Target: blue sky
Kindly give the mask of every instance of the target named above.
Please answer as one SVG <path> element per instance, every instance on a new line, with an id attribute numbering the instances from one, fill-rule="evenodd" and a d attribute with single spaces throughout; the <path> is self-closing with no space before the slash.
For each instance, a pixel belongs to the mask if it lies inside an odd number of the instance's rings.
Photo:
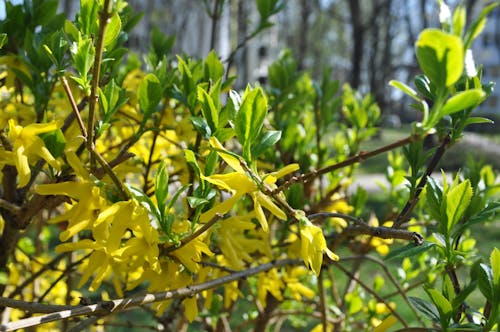
<path id="1" fill-rule="evenodd" d="M 0 19 L 6 18 L 5 17 L 5 4 L 6 0 L 0 0 Z M 18 4 L 22 2 L 22 0 L 11 0 L 9 1 L 15 4 Z"/>

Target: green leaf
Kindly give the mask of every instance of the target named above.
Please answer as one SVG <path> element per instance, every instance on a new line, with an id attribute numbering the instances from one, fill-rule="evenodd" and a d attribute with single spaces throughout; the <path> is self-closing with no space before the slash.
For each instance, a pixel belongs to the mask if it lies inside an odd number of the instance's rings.
<path id="1" fill-rule="evenodd" d="M 60 157 L 64 154 L 64 150 L 66 146 L 66 142 L 65 137 L 60 128 L 54 131 L 41 134 L 40 135 L 45 144 L 45 145 L 52 155 L 56 158 Z"/>
<path id="2" fill-rule="evenodd" d="M 6 33 L 0 33 L 0 49 L 6 44 L 8 40 L 7 35 Z"/>
<path id="3" fill-rule="evenodd" d="M 189 206 L 193 209 L 203 206 L 209 203 L 210 201 L 204 198 L 189 196 L 187 198 Z"/>
<path id="4" fill-rule="evenodd" d="M 122 25 L 120 17 L 117 11 L 111 17 L 107 26 L 106 27 L 104 39 L 103 41 L 104 47 L 108 46 L 114 42 L 118 37 L 120 33 Z"/>
<path id="5" fill-rule="evenodd" d="M 205 80 L 207 81 L 211 80 L 214 81 L 218 80 L 222 78 L 224 74 L 224 67 L 220 60 L 219 59 L 216 53 L 212 50 L 207 56 L 204 62 L 204 70 Z"/>
<path id="6" fill-rule="evenodd" d="M 432 100 L 435 98 L 433 88 L 432 90 L 431 83 L 428 78 L 424 75 L 415 75 L 414 83 L 418 91 L 426 98 Z"/>
<path id="7" fill-rule="evenodd" d="M 219 123 L 219 110 L 215 106 L 214 102 L 211 96 L 199 85 L 197 88 L 197 93 L 198 101 L 200 102 L 201 106 L 202 113 L 208 124 L 213 134 L 217 130 Z"/>
<path id="8" fill-rule="evenodd" d="M 392 248 L 388 255 L 383 259 L 387 261 L 408 257 L 414 257 L 428 250 L 436 245 L 435 243 L 426 241 L 420 245 L 415 244 L 411 243 L 399 248 L 393 249 Z"/>
<path id="9" fill-rule="evenodd" d="M 420 66 L 426 76 L 439 87 L 447 87 L 453 84 L 459 79 L 462 74 L 464 66 L 464 51 L 461 39 L 454 35 L 448 34 L 437 29 L 425 29 L 420 35 L 416 43 L 416 55 Z"/>
<path id="10" fill-rule="evenodd" d="M 404 83 L 396 80 L 391 80 L 388 84 L 400 90 L 406 94 L 411 97 L 418 102 L 422 101 L 421 100 L 418 95 L 417 92 L 410 87 Z"/>
<path id="11" fill-rule="evenodd" d="M 281 137 L 282 132 L 280 131 L 268 131 L 263 134 L 262 138 L 258 141 L 256 145 L 253 146 L 252 151 L 251 151 L 254 158 L 256 158 L 269 148 L 271 147 L 279 141 Z"/>
<path id="12" fill-rule="evenodd" d="M 144 78 L 140 84 L 138 90 L 138 98 L 139 104 L 141 108 L 144 111 L 146 119 L 154 111 L 160 102 L 162 97 L 162 89 L 158 78 L 153 74 L 149 72 Z"/>
<path id="13" fill-rule="evenodd" d="M 204 171 L 204 176 L 209 176 L 215 173 L 217 166 L 219 158 L 217 151 L 212 150 L 209 154 L 206 160 Z"/>
<path id="14" fill-rule="evenodd" d="M 489 219 L 495 215 L 500 209 L 500 202 L 490 202 L 486 207 L 477 214 L 470 218 L 470 219 L 466 222 L 471 224 L 483 222 Z"/>
<path id="15" fill-rule="evenodd" d="M 464 49 L 469 49 L 471 45 L 473 40 L 480 34 L 486 25 L 487 19 L 486 17 L 488 16 L 490 12 L 500 5 L 498 2 L 494 2 L 483 9 L 478 17 L 473 22 L 470 26 L 465 35 Z"/>
<path id="16" fill-rule="evenodd" d="M 408 297 L 410 303 L 418 310 L 435 323 L 439 323 L 440 321 L 440 316 L 438 311 L 437 311 L 435 306 L 428 302 L 419 298 L 413 297 L 409 296 L 411 297 Z"/>
<path id="17" fill-rule="evenodd" d="M 2 271 L 1 273 L 0 271 L 0 285 L 6 285 L 8 282 L 9 278 L 7 274 L 7 273 Z"/>
<path id="18" fill-rule="evenodd" d="M 212 136 L 212 132 L 210 127 L 205 119 L 201 117 L 196 117 L 194 116 L 189 118 L 195 128 L 202 134 L 204 138 L 208 139 Z"/>
<path id="19" fill-rule="evenodd" d="M 220 127 L 214 134 L 215 137 L 221 142 L 225 142 L 229 140 L 235 136 L 235 132 L 233 128 L 224 128 Z"/>
<path id="20" fill-rule="evenodd" d="M 161 59 L 168 54 L 171 50 L 175 42 L 175 36 L 167 36 L 156 27 L 154 27 L 151 33 L 151 42 L 152 48 L 157 60 Z"/>
<path id="21" fill-rule="evenodd" d="M 261 20 L 267 20 L 268 17 L 274 14 L 283 8 L 284 4 L 285 3 L 278 0 L 258 0 L 256 1 L 257 5 L 257 8 L 261 17 Z"/>
<path id="22" fill-rule="evenodd" d="M 479 105 L 483 101 L 486 96 L 485 92 L 480 89 L 471 89 L 456 94 L 447 100 L 442 109 L 440 113 L 443 116 L 447 115 Z"/>
<path id="23" fill-rule="evenodd" d="M 86 38 L 72 45 L 71 50 L 75 66 L 75 68 L 81 77 L 85 79 L 94 62 L 95 48 L 90 38 Z"/>
<path id="24" fill-rule="evenodd" d="M 155 177 L 155 196 L 157 203 L 158 207 L 164 207 L 168 196 L 168 187 L 169 175 L 167 170 L 166 165 L 164 160 L 162 160 L 158 168 L 157 173 Z"/>
<path id="25" fill-rule="evenodd" d="M 165 208 L 165 216 L 168 212 L 173 206 L 178 199 L 181 194 L 189 188 L 192 184 L 186 184 L 184 185 L 183 185 L 177 190 L 168 204 Z"/>
<path id="26" fill-rule="evenodd" d="M 480 265 L 479 263 L 478 284 L 479 288 L 481 292 L 485 297 L 485 298 L 491 302 L 493 302 L 495 296 L 494 291 L 494 278 L 492 269 L 488 265 L 481 263 Z"/>
<path id="27" fill-rule="evenodd" d="M 466 121 L 466 125 L 474 124 L 478 124 L 485 123 L 494 124 L 494 121 L 490 119 L 482 117 L 468 117 Z"/>
<path id="28" fill-rule="evenodd" d="M 452 304 L 454 310 L 457 310 L 465 301 L 469 295 L 473 293 L 473 292 L 477 287 L 477 281 L 474 280 L 469 284 L 464 287 L 457 296 L 453 299 Z"/>
<path id="29" fill-rule="evenodd" d="M 80 0 L 80 10 L 77 21 L 81 32 L 85 35 L 89 36 L 92 35 L 97 35 L 98 29 L 98 17 L 99 1 L 91 0 Z"/>
<path id="30" fill-rule="evenodd" d="M 447 223 L 447 227 L 448 235 L 451 230 L 456 224 L 462 216 L 467 209 L 470 203 L 473 193 L 471 184 L 470 180 L 466 180 L 461 183 L 451 188 L 450 189 L 446 196 L 446 214 L 448 222 Z"/>
<path id="31" fill-rule="evenodd" d="M 153 202 L 150 197 L 146 195 L 143 191 L 139 189 L 134 187 L 127 183 L 125 183 L 125 185 L 134 199 L 135 199 L 145 207 L 151 215 L 152 214 L 156 218 L 158 222 L 162 223 L 162 218 L 159 211 L 157 207 Z"/>
<path id="32" fill-rule="evenodd" d="M 439 312 L 440 316 L 441 328 L 445 328 L 449 326 L 449 321 L 451 317 L 452 313 L 452 306 L 450 302 L 437 290 L 433 288 L 426 288 L 425 290 L 435 305 Z"/>
<path id="33" fill-rule="evenodd" d="M 200 177 L 201 171 L 200 169 L 194 153 L 192 150 L 186 149 L 184 152 L 185 157 L 186 161 L 192 168 L 195 172 L 197 176 L 198 180 Z"/>
<path id="34" fill-rule="evenodd" d="M 431 215 L 435 220 L 440 221 L 442 218 L 440 209 L 442 204 L 443 197 L 443 191 L 441 187 L 434 178 L 428 176 L 428 184 L 426 187 L 426 202 L 428 203 L 429 211 Z"/>
<path id="35" fill-rule="evenodd" d="M 235 130 L 239 141 L 243 146 L 243 156 L 247 161 L 251 161 L 251 147 L 259 135 L 262 128 L 267 111 L 267 100 L 261 88 L 259 87 L 252 89 L 248 86 L 243 96 L 241 106 L 236 114 L 235 123 Z"/>
<path id="36" fill-rule="evenodd" d="M 456 7 L 456 8 L 453 14 L 453 32 L 456 36 L 461 37 L 466 23 L 466 10 L 462 3 Z"/>
<path id="37" fill-rule="evenodd" d="M 65 20 L 64 27 L 64 32 L 69 36 L 72 41 L 77 41 L 79 37 L 80 33 L 78 29 L 73 22 L 69 21 L 70 20 Z"/>
<path id="38" fill-rule="evenodd" d="M 490 256 L 490 262 L 492 270 L 493 278 L 493 283 L 495 287 L 496 297 L 497 295 L 497 300 L 500 301 L 500 251 L 499 249 L 495 247 L 492 252 Z"/>
<path id="39" fill-rule="evenodd" d="M 113 78 L 106 86 L 104 90 L 100 90 L 100 98 L 101 106 L 103 113 L 103 120 L 106 122 L 110 122 L 113 115 L 127 102 L 128 98 L 126 90 L 117 85 Z"/>

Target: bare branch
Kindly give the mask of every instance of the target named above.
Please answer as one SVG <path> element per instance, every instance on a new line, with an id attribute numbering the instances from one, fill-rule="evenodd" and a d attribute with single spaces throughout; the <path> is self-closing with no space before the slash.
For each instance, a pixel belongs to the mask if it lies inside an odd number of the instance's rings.
<path id="1" fill-rule="evenodd" d="M 301 265 L 304 261 L 296 259 L 284 259 L 264 264 L 234 273 L 196 285 L 189 286 L 173 290 L 148 294 L 109 301 L 105 301 L 95 304 L 84 306 L 52 306 L 46 307 L 57 311 L 47 315 L 22 319 L 18 321 L 0 325 L 0 331 L 12 331 L 17 329 L 40 325 L 44 323 L 61 320 L 84 315 L 107 315 L 133 307 L 178 298 L 191 297 L 203 291 L 221 286 L 225 284 L 276 268 L 286 266 Z M 12 306 L 18 308 L 22 305 L 26 307 L 35 306 L 48 306 L 34 303 L 13 300 L 0 297 L 0 304 L 5 303 L 6 306 Z M 44 307 L 37 307 L 37 310 L 42 310 Z"/>

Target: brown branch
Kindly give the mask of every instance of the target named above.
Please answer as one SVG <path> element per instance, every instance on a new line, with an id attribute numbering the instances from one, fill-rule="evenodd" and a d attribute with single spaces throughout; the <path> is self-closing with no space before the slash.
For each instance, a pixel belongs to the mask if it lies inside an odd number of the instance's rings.
<path id="1" fill-rule="evenodd" d="M 121 180 L 119 179 L 112 169 L 112 168 L 102 156 L 95 150 L 93 145 L 91 150 L 89 150 L 91 154 L 99 163 L 104 171 L 111 179 L 117 188 L 119 192 L 119 194 L 123 200 L 127 200 L 131 197 L 128 191 L 125 187 Z"/>
<path id="2" fill-rule="evenodd" d="M 70 310 L 75 308 L 75 306 L 67 305 L 57 305 L 43 304 L 36 302 L 30 302 L 19 300 L 11 299 L 13 298 L 0 297 L 0 306 L 4 306 L 6 307 L 18 309 L 31 313 L 50 313 L 57 312 L 65 310 Z M 0 331 L 6 331 L 4 325 L 0 325 Z"/>
<path id="3" fill-rule="evenodd" d="M 366 225 L 362 226 L 358 225 L 356 226 L 351 226 L 345 229 L 342 234 L 346 233 L 350 236 L 361 235 L 369 235 L 380 238 L 387 239 L 400 239 L 405 240 L 414 241 L 415 244 L 420 245 L 424 242 L 423 236 L 418 233 L 405 230 L 401 229 L 395 229 L 391 227 L 380 226 L 376 227 Z"/>
<path id="4" fill-rule="evenodd" d="M 318 289 L 320 300 L 319 307 L 321 315 L 322 329 L 323 332 L 327 332 L 328 330 L 328 316 L 326 298 L 326 294 L 324 286 L 324 272 L 322 269 L 318 277 Z"/>
<path id="5" fill-rule="evenodd" d="M 297 259 L 283 259 L 260 265 L 199 284 L 173 290 L 160 292 L 114 300 L 100 302 L 96 304 L 81 306 L 49 306 L 54 310 L 62 310 L 41 316 L 22 319 L 18 321 L 0 325 L 0 331 L 12 331 L 17 329 L 40 325 L 40 324 L 86 315 L 107 315 L 130 308 L 152 303 L 173 299 L 178 299 L 193 296 L 206 290 L 218 287 L 236 280 L 243 279 L 275 268 L 287 266 L 302 265 L 304 261 Z M 48 306 L 40 304 L 7 299 L 0 297 L 0 304 L 9 302 L 9 307 L 19 308 L 20 305 L 27 306 L 36 306 L 37 310 L 42 310 L 43 306 Z"/>
<path id="6" fill-rule="evenodd" d="M 95 116 L 98 99 L 98 92 L 101 70 L 102 58 L 104 46 L 104 38 L 108 21 L 111 16 L 111 0 L 104 0 L 103 8 L 99 15 L 99 29 L 96 44 L 94 63 L 92 76 L 89 106 L 89 116 L 87 130 L 88 137 L 87 142 L 87 149 L 90 151 L 94 151 L 95 146 L 94 141 L 94 131 L 96 114 Z M 93 159 L 97 155 L 91 155 L 91 169 L 93 170 L 94 166 Z"/>
<path id="7" fill-rule="evenodd" d="M 70 88 L 67 80 L 65 76 L 62 75 L 60 79 L 62 85 L 65 91 L 70 103 L 74 116 L 76 119 L 83 137 L 86 141 L 88 136 L 87 131 L 84 124 L 80 114 L 80 111 L 77 105 L 72 92 Z"/>
<path id="8" fill-rule="evenodd" d="M 359 256 L 348 256 L 342 257 L 342 261 L 365 259 L 373 262 L 380 266 L 389 279 L 396 289 L 396 292 L 382 297 L 388 299 L 393 296 L 398 294 L 402 296 L 404 300 L 412 311 L 421 325 L 424 326 L 425 324 L 420 317 L 417 311 L 414 307 L 410 302 L 407 294 L 409 289 L 402 289 L 401 287 L 389 270 L 386 264 L 381 260 L 375 257 L 368 255 L 363 255 Z"/>
<path id="9" fill-rule="evenodd" d="M 421 193 L 427 183 L 428 179 L 431 175 L 437 166 L 442 157 L 449 146 L 451 141 L 450 133 L 443 138 L 441 144 L 434 154 L 431 161 L 428 165 L 425 173 L 416 187 L 415 194 L 409 198 L 406 204 L 397 217 L 394 222 L 392 228 L 398 228 L 405 222 L 409 219 L 411 214 L 413 210 L 417 204 Z"/>
<path id="10" fill-rule="evenodd" d="M 21 209 L 19 206 L 4 199 L 0 198 L 0 208 L 4 209 L 8 211 L 14 215 L 18 215 L 21 211 Z"/>
<path id="11" fill-rule="evenodd" d="M 288 188 L 292 185 L 298 182 L 306 183 L 321 175 L 358 163 L 378 155 L 395 149 L 421 139 L 421 136 L 417 135 L 412 135 L 403 139 L 368 152 L 363 152 L 363 151 L 358 154 L 348 158 L 341 162 L 316 170 L 303 174 L 299 176 L 293 177 L 274 190 L 273 192 L 280 192 Z"/>
<path id="12" fill-rule="evenodd" d="M 395 229 L 391 227 L 379 226 L 371 226 L 361 220 L 362 219 L 340 213 L 324 212 L 313 214 L 308 216 L 309 219 L 334 217 L 337 218 L 341 218 L 347 221 L 351 221 L 355 224 L 347 227 L 341 232 L 342 237 L 360 235 L 369 235 L 385 239 L 401 239 L 414 241 L 416 245 L 421 245 L 425 239 L 418 233 L 400 229 Z"/>

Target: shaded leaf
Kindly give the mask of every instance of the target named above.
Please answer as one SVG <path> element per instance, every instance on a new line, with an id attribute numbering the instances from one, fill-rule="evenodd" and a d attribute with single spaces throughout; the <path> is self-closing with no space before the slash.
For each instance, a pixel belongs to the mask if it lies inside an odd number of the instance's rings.
<path id="1" fill-rule="evenodd" d="M 410 302 L 413 306 L 427 317 L 433 321 L 433 322 L 438 323 L 440 322 L 440 318 L 439 313 L 434 305 L 422 299 L 410 296 L 408 298 Z"/>
<path id="2" fill-rule="evenodd" d="M 412 243 L 407 245 L 390 251 L 388 255 L 383 259 L 388 261 L 400 258 L 411 257 L 415 256 L 430 249 L 437 244 L 427 241 L 420 245 Z"/>

